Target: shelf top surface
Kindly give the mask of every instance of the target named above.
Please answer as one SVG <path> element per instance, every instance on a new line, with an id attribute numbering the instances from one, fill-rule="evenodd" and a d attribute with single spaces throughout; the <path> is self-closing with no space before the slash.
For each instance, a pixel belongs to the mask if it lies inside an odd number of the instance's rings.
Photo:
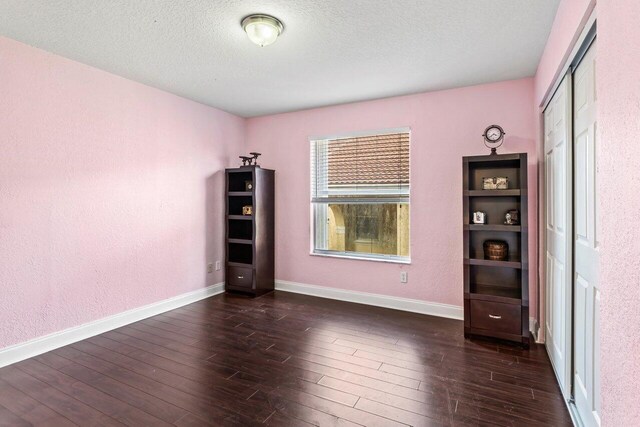
<path id="1" fill-rule="evenodd" d="M 471 156 L 467 156 L 463 157 L 464 161 L 471 163 L 479 162 L 481 163 L 492 162 L 511 161 L 515 160 L 526 159 L 528 153 L 511 153 L 507 154 L 494 154 Z"/>
<path id="2" fill-rule="evenodd" d="M 226 168 L 225 171 L 229 173 L 251 172 L 254 170 L 258 169 L 275 172 L 275 170 L 271 169 L 263 168 L 259 165 L 253 165 L 249 166 L 241 166 L 234 168 Z"/>

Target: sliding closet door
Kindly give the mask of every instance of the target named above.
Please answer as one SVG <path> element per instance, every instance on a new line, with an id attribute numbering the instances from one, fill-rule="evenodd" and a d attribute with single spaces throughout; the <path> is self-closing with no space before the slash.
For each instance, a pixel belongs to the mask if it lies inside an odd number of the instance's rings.
<path id="1" fill-rule="evenodd" d="M 564 396 L 569 399 L 570 395 L 571 367 L 571 251 L 572 246 L 571 215 L 571 163 L 572 159 L 571 146 L 571 75 L 566 75 L 544 112 L 544 133 L 546 208 L 545 222 L 546 228 L 546 260 L 545 264 L 546 278 L 545 304 L 546 310 L 545 321 L 546 347 Z"/>
<path id="2" fill-rule="evenodd" d="M 574 391 L 576 408 L 585 426 L 600 426 L 600 369 L 599 356 L 600 350 L 599 327 L 600 293 L 598 276 L 599 256 L 599 246 L 596 223 L 597 219 L 596 181 L 596 162 L 595 151 L 597 120 L 596 113 L 597 102 L 595 80 L 596 51 L 594 42 L 574 72 L 574 135 L 573 144 L 575 153 L 574 172 L 575 197 L 574 202 L 575 228 L 574 239 L 575 243 L 574 312 Z"/>

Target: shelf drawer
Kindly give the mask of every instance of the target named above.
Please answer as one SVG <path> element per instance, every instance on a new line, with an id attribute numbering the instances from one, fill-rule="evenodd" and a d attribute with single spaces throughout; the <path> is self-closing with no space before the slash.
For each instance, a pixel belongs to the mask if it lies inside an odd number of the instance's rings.
<path id="1" fill-rule="evenodd" d="M 245 268 L 229 266 L 228 268 L 227 283 L 231 286 L 235 287 L 252 288 L 253 280 L 253 268 Z"/>
<path id="2" fill-rule="evenodd" d="M 470 317 L 471 327 L 474 328 L 511 334 L 518 335 L 522 332 L 521 305 L 508 304 L 478 300 L 470 300 Z"/>

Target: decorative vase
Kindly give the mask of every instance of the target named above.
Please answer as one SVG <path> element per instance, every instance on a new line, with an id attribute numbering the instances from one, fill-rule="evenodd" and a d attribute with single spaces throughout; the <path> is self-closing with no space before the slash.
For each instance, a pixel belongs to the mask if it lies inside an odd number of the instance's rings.
<path id="1" fill-rule="evenodd" d="M 507 242 L 499 240 L 488 240 L 483 243 L 484 255 L 486 259 L 497 261 L 506 261 L 508 257 L 508 246 Z"/>

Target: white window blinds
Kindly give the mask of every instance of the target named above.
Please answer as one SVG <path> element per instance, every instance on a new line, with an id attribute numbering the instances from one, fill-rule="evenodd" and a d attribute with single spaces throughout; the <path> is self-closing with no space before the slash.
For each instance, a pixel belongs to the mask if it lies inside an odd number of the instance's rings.
<path id="1" fill-rule="evenodd" d="M 357 202 L 366 203 L 377 202 L 403 202 L 408 200 L 410 183 L 409 164 L 409 147 L 410 135 L 408 131 L 365 136 L 311 140 L 311 177 L 312 203 Z"/>

